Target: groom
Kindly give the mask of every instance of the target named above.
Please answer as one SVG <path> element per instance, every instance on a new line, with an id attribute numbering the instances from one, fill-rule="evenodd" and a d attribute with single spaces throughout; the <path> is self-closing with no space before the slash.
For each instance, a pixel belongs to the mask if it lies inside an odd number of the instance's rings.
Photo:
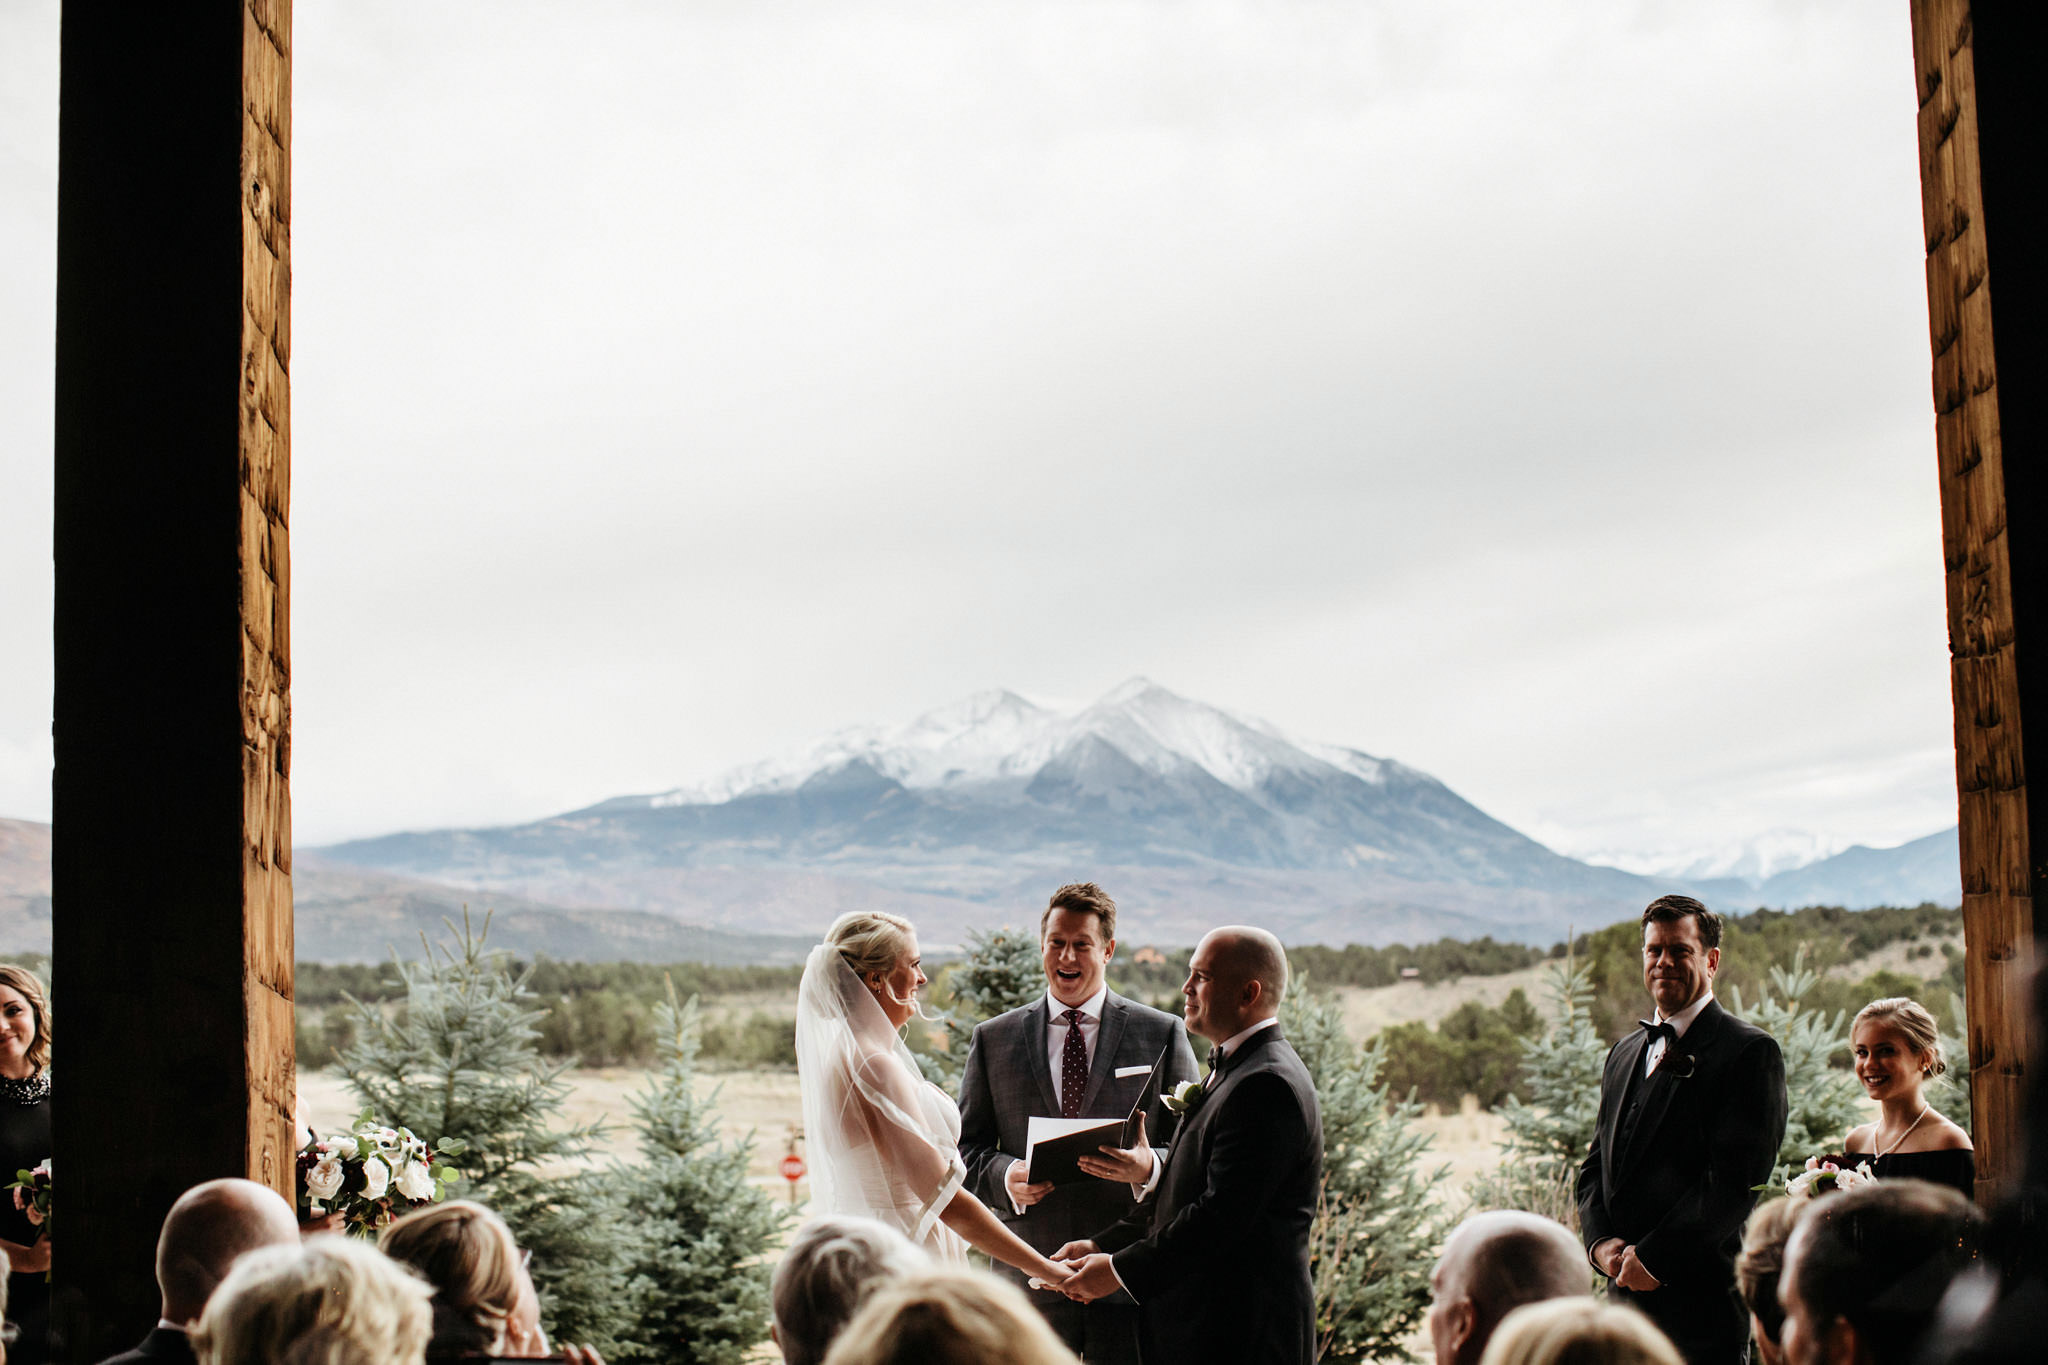
<path id="1" fill-rule="evenodd" d="M 1282 1036 L 1275 1017 L 1289 977 L 1285 955 L 1275 936 L 1254 927 L 1211 930 L 1195 952 L 1184 989 L 1188 1029 L 1216 1043 L 1206 1084 L 1185 1102 L 1186 1114 L 1144 1203 L 1116 1226 L 1053 1254 L 1074 1269 L 1062 1290 L 1086 1302 L 1124 1288 L 1140 1305 L 1142 1358 L 1151 1365 L 1215 1361 L 1246 1365 L 1308 1365 L 1315 1357 L 1314 1300 L 1307 1247 L 1321 1182 L 1323 1143 L 1318 1097 L 1306 1066 Z"/>
<path id="2" fill-rule="evenodd" d="M 1116 906 L 1093 882 L 1060 887 L 1041 916 L 1041 949 L 1049 991 L 1032 1003 L 980 1024 L 972 1035 L 961 1088 L 962 1146 L 970 1188 L 1031 1246 L 1046 1253 L 1123 1215 L 1164 1152 L 1147 1148 L 1104 1152 L 1095 1180 L 1060 1187 L 1026 1182 L 1023 1157 L 1030 1116 L 1122 1118 L 1136 1102 L 1162 1052 L 1167 1054 L 1160 1084 L 1165 1092 L 1198 1074 L 1181 1020 L 1110 992 L 1103 977 L 1115 950 Z M 1138 1309 L 1124 1296 L 1085 1306 L 1050 1291 L 1033 1291 L 1031 1297 L 1071 1350 L 1088 1362 L 1136 1362 Z M 1163 1141 L 1171 1122 L 1164 1105 L 1153 1100 L 1145 1127 Z M 999 1264 L 994 1269 L 1021 1284 L 1023 1275 Z"/>

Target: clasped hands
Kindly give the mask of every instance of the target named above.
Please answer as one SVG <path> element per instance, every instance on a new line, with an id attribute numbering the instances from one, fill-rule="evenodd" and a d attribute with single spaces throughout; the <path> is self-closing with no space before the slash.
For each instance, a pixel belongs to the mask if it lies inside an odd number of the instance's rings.
<path id="1" fill-rule="evenodd" d="M 1052 1254 L 1051 1260 L 1065 1269 L 1067 1273 L 1059 1282 L 1047 1282 L 1044 1287 L 1053 1289 L 1080 1303 L 1089 1303 L 1114 1293 L 1122 1287 L 1112 1267 L 1110 1256 L 1100 1252 L 1093 1241 L 1082 1240 L 1067 1243 Z"/>
<path id="2" fill-rule="evenodd" d="M 1644 1267 L 1633 1244 L 1625 1244 L 1621 1238 L 1608 1238 L 1596 1247 L 1594 1257 L 1597 1268 L 1613 1282 L 1622 1288 L 1636 1292 L 1649 1292 L 1660 1288 L 1661 1282 Z"/>

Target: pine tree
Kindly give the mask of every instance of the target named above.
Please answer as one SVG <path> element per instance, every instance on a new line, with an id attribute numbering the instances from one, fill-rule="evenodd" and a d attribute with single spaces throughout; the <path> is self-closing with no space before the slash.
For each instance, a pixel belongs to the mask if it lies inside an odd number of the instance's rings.
<path id="1" fill-rule="evenodd" d="M 1396 1099 L 1379 1076 L 1383 1055 L 1378 1045 L 1360 1048 L 1344 1031 L 1341 1008 L 1331 998 L 1312 996 L 1300 980 L 1283 1002 L 1282 1019 L 1287 1039 L 1301 1056 L 1316 1084 L 1324 1134 L 1323 1192 L 1311 1234 L 1311 1269 L 1315 1290 L 1319 1359 L 1344 1360 L 1401 1355 L 1404 1341 L 1428 1309 L 1430 1268 L 1445 1229 L 1443 1214 L 1433 1197 L 1449 1168 L 1423 1169 L 1431 1138 L 1414 1126 L 1421 1109 L 1411 1098 Z"/>
<path id="2" fill-rule="evenodd" d="M 1008 927 L 970 933 L 967 956 L 948 971 L 947 982 L 954 1004 L 938 1016 L 945 1040 L 942 1048 L 917 1050 L 917 1059 L 928 1080 L 957 1096 L 972 1031 L 979 1023 L 1030 1002 L 1046 989 L 1039 940 L 1026 931 Z"/>
<path id="3" fill-rule="evenodd" d="M 1784 1179 L 1810 1156 L 1840 1151 L 1848 1131 L 1862 1115 L 1862 1093 L 1851 1072 L 1833 1067 L 1831 1057 L 1849 1047 L 1845 1012 L 1838 1010 L 1832 1016 L 1801 1008 L 1800 1001 L 1819 979 L 1806 964 L 1806 945 L 1799 946 L 1790 969 L 1774 965 L 1769 972 L 1772 989 L 1762 994 L 1754 1011 L 1745 1009 L 1739 987 L 1729 989 L 1730 1011 L 1771 1035 L 1778 1043 L 1783 1057 L 1788 1098 L 1788 1121 L 1771 1184 L 1781 1189 Z"/>
<path id="4" fill-rule="evenodd" d="M 533 1253 L 532 1270 L 550 1333 L 565 1340 L 612 1349 L 623 1280 L 604 1215 L 609 1195 L 589 1174 L 540 1174 L 586 1155 L 598 1125 L 563 1125 L 567 1062 L 546 1062 L 536 1047 L 545 1010 L 526 986 L 531 969 L 514 975 L 508 954 L 485 950 L 490 916 L 475 933 L 466 911 L 460 930 L 449 924 L 453 948 L 423 943 L 428 955 L 415 963 L 394 958 L 405 996 L 395 1013 L 348 997 L 357 1020 L 356 1041 L 342 1052 L 340 1067 L 364 1106 L 385 1124 L 407 1127 L 431 1144 L 446 1136 L 466 1142 L 458 1195 L 484 1203 L 504 1217 L 522 1246 Z"/>
<path id="5" fill-rule="evenodd" d="M 1511 1095 L 1496 1111 L 1506 1123 L 1499 1166 L 1469 1184 L 1471 1200 L 1481 1208 L 1520 1208 L 1551 1217 L 1577 1230 L 1575 1182 L 1578 1169 L 1591 1147 L 1597 1126 L 1600 1087 L 1607 1048 L 1596 1032 L 1591 1015 L 1593 992 L 1588 965 L 1570 954 L 1550 971 L 1551 1026 L 1542 1034 L 1524 1039 L 1521 1084 L 1529 1099 Z"/>
<path id="6" fill-rule="evenodd" d="M 672 981 L 666 1002 L 655 1009 L 659 1059 L 646 1091 L 632 1100 L 643 1160 L 637 1168 L 619 1168 L 614 1176 L 625 1189 L 625 1226 L 632 1228 L 628 1260 L 632 1325 L 615 1358 L 630 1361 L 682 1361 L 736 1365 L 766 1336 L 769 1318 L 767 1253 L 783 1233 L 787 1214 L 746 1179 L 752 1140 L 726 1144 L 718 1138 L 715 1118 L 716 1092 L 700 1098 L 695 1089 L 701 1028 L 696 997 L 678 1007 Z"/>

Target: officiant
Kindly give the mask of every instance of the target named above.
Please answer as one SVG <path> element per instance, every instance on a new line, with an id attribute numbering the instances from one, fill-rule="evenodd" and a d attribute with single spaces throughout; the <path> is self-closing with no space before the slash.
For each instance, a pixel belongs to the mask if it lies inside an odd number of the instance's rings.
<path id="1" fill-rule="evenodd" d="M 962 1082 L 960 1148 L 967 1167 L 967 1185 L 1024 1240 L 1043 1254 L 1088 1236 L 1128 1214 L 1163 1159 L 1172 1117 L 1155 1092 L 1147 1097 L 1143 1144 L 1105 1150 L 1087 1165 L 1102 1173 L 1060 1183 L 1032 1183 L 1026 1159 L 1031 1117 L 1123 1119 L 1138 1101 L 1157 1062 L 1161 1092 L 1199 1075 L 1182 1019 L 1110 992 L 1104 974 L 1115 952 L 1116 904 L 1097 884 L 1079 882 L 1058 888 L 1041 917 L 1040 938 L 1048 991 L 1033 1002 L 978 1025 L 972 1036 Z M 1085 1306 L 1051 1291 L 1026 1291 L 1067 1345 L 1086 1362 L 1137 1362 L 1138 1307 L 1122 1292 Z M 1022 1284 L 1024 1276 L 999 1265 L 995 1270 Z"/>

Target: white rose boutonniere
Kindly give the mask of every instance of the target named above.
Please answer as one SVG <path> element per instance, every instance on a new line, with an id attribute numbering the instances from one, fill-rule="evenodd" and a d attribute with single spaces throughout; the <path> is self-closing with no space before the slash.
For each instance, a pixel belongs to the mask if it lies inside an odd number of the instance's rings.
<path id="1" fill-rule="evenodd" d="M 1203 1082 L 1196 1080 L 1184 1081 L 1161 1097 L 1168 1110 L 1178 1115 L 1186 1115 L 1198 1107 L 1207 1094 Z"/>

